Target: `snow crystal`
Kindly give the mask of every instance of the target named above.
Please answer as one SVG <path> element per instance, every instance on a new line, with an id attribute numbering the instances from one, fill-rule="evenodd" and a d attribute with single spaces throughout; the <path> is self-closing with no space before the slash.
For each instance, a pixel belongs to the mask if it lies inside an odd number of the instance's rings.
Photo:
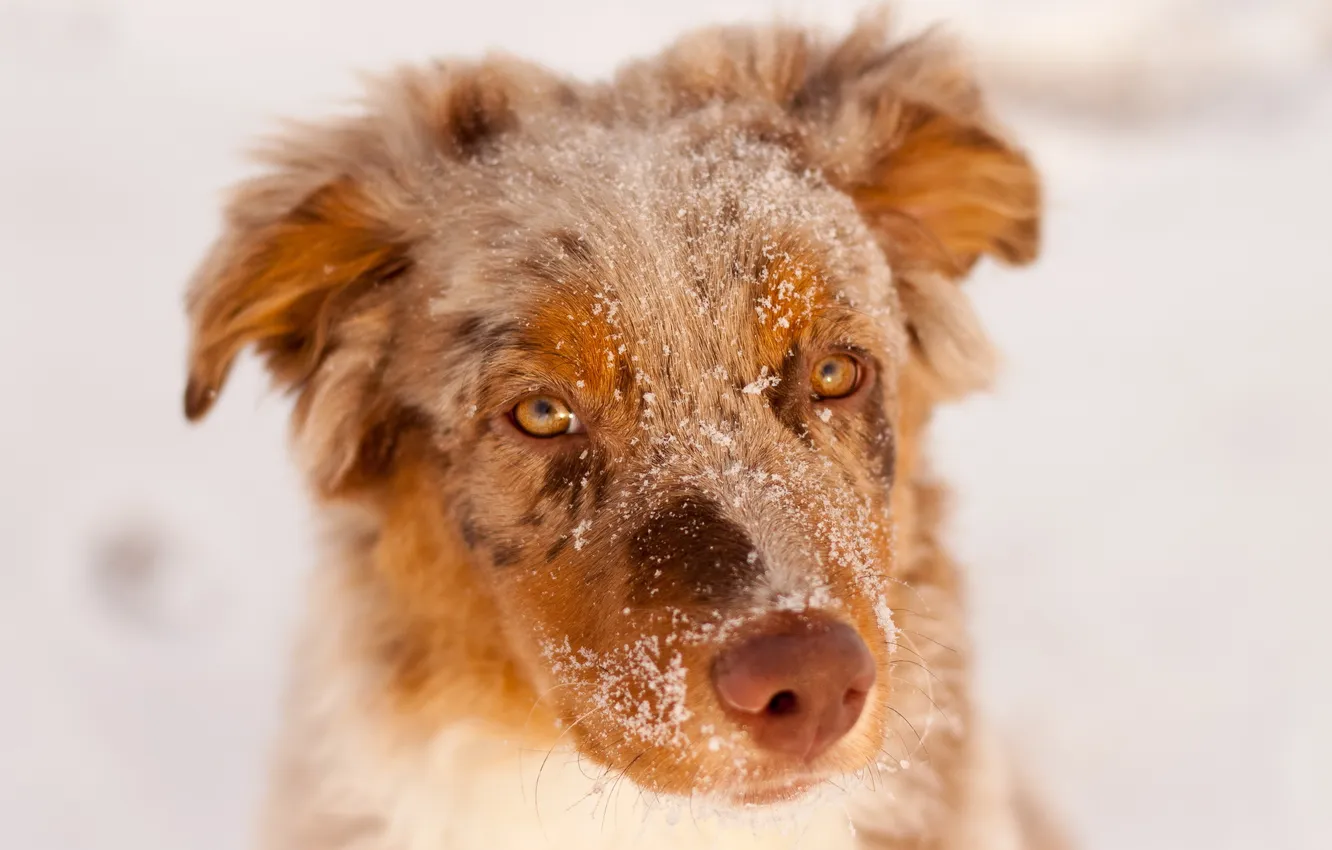
<path id="1" fill-rule="evenodd" d="M 777 386 L 780 382 L 780 377 L 775 374 L 770 375 L 768 366 L 763 366 L 760 371 L 759 375 L 755 380 L 744 387 L 741 391 L 746 394 L 757 395 L 762 393 L 768 388 Z"/>
<path id="2" fill-rule="evenodd" d="M 891 609 L 884 597 L 880 595 L 876 601 L 874 611 L 877 623 L 887 642 L 890 652 L 895 652 L 897 647 L 898 631 L 894 621 Z"/>
<path id="3" fill-rule="evenodd" d="M 734 440 L 732 436 L 722 431 L 716 426 L 710 423 L 703 422 L 699 424 L 699 430 L 713 443 L 720 446 L 730 447 L 734 444 Z"/>
<path id="4" fill-rule="evenodd" d="M 685 705 L 687 669 L 678 650 L 666 653 L 658 636 L 645 637 L 612 651 L 600 653 L 585 649 L 573 650 L 567 638 L 558 642 L 548 641 L 543 644 L 543 652 L 556 679 L 568 683 L 592 680 L 590 699 L 593 707 L 608 716 L 628 735 L 653 745 L 683 747 L 689 743 L 681 727 L 693 715 Z M 644 689 L 649 693 L 650 700 L 638 696 Z"/>
<path id="5" fill-rule="evenodd" d="M 591 525 L 590 520 L 583 520 L 572 531 L 574 550 L 581 550 L 584 546 L 586 542 L 584 536 Z"/>

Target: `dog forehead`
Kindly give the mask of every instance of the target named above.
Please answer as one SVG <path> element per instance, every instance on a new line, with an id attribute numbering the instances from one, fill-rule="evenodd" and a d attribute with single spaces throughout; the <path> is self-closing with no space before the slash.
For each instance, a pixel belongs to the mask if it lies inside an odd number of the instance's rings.
<path id="1" fill-rule="evenodd" d="M 768 363 L 774 368 L 832 296 L 826 275 L 810 252 L 764 239 L 733 225 L 673 236 L 674 243 L 652 236 L 650 245 L 630 246 L 641 234 L 616 234 L 608 241 L 565 233 L 553 237 L 566 257 L 576 257 L 564 270 L 534 286 L 520 325 L 525 349 L 571 367 L 570 378 L 605 392 L 657 389 L 720 387 Z M 682 231 L 688 231 L 691 214 L 683 217 Z"/>
<path id="2" fill-rule="evenodd" d="M 399 359 L 395 374 L 415 404 L 445 414 L 493 376 L 506 373 L 529 386 L 571 387 L 603 399 L 705 385 L 737 389 L 755 381 L 766 365 L 771 375 L 809 320 L 831 311 L 862 313 L 890 339 L 897 337 L 896 296 L 886 259 L 850 198 L 819 175 L 796 167 L 788 150 L 725 130 L 702 136 L 667 126 L 657 132 L 587 127 L 528 133 L 451 177 L 450 199 L 434 205 L 439 221 L 418 251 L 414 304 L 398 315 L 419 330 L 398 335 L 413 349 Z"/>
<path id="3" fill-rule="evenodd" d="M 782 147 L 738 137 L 683 138 L 601 135 L 560 146 L 558 154 L 541 161 L 507 200 L 516 225 L 509 273 L 517 265 L 528 327 L 538 344 L 567 345 L 589 357 L 611 361 L 627 353 L 641 372 L 670 367 L 704 371 L 742 365 L 736 361 L 770 360 L 774 351 L 785 351 L 814 316 L 832 302 L 873 310 L 890 300 L 887 267 L 849 199 L 816 174 L 797 170 Z"/>

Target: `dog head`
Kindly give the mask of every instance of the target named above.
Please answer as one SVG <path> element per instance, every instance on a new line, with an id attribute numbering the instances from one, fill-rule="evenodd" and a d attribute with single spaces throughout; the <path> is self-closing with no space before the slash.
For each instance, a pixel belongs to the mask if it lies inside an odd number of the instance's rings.
<path id="1" fill-rule="evenodd" d="M 957 283 L 982 254 L 1023 263 L 1037 250 L 1038 183 L 1025 157 L 997 135 L 954 57 L 929 39 L 893 45 L 868 25 L 836 45 L 790 29 L 723 29 L 693 36 L 602 86 L 581 86 L 510 60 L 409 70 L 377 83 L 361 117 L 291 133 L 268 152 L 269 173 L 244 185 L 230 206 L 226 232 L 194 282 L 188 303 L 194 332 L 186 410 L 195 419 L 210 407 L 237 352 L 252 344 L 298 401 L 293 418 L 313 488 L 323 501 L 364 505 L 375 523 L 350 584 L 366 601 L 365 657 L 385 669 L 386 709 L 426 728 L 463 718 L 548 730 L 594 761 L 654 790 L 760 803 L 791 797 L 829 776 L 879 764 L 893 725 L 904 618 L 924 587 L 946 603 L 956 596 L 949 575 L 921 567 L 918 435 L 933 403 L 984 383 L 989 352 Z"/>

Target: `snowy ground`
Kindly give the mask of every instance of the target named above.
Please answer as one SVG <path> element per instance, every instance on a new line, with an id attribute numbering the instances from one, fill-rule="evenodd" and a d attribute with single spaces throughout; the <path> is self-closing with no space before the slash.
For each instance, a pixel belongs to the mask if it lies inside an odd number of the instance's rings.
<path id="1" fill-rule="evenodd" d="M 1332 543 L 1325 530 L 1332 470 L 1332 239 L 1332 77 L 1319 52 L 1331 42 L 1327 0 L 916 1 L 913 21 L 947 13 L 977 40 L 1014 102 L 1013 123 L 1046 167 L 1050 184 L 1048 254 L 1031 274 L 985 273 L 972 289 L 1008 361 L 998 393 L 947 412 L 936 439 L 942 465 L 959 490 L 954 546 L 971 566 L 984 698 L 1065 807 L 1085 846 L 1097 850 L 1321 850 L 1332 846 L 1332 636 L 1325 603 L 1332 590 Z M 696 23 L 820 9 L 819 20 L 846 22 L 855 4 L 673 0 L 669 3 L 353 0 L 0 0 L 0 623 L 0 844 L 14 850 L 217 850 L 244 847 L 302 573 L 309 565 L 304 509 L 284 456 L 284 404 L 269 396 L 249 363 L 204 429 L 187 430 L 178 414 L 184 340 L 179 288 L 215 227 L 217 190 L 243 170 L 235 152 L 276 114 L 313 114 L 354 90 L 351 69 L 499 44 L 579 74 L 596 74 Z M 1133 60 L 1123 75 L 1106 75 L 1116 56 Z"/>

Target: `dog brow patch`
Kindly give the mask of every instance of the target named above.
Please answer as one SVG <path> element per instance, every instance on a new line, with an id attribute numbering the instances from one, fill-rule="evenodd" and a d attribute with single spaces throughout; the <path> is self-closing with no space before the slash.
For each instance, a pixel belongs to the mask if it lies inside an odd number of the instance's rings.
<path id="1" fill-rule="evenodd" d="M 804 362 L 798 351 L 793 350 L 783 358 L 779 381 L 765 388 L 764 395 L 780 423 L 789 431 L 803 441 L 808 442 L 808 424 L 806 420 L 806 412 L 809 395 L 807 384 L 799 367 Z"/>
<path id="2" fill-rule="evenodd" d="M 790 241 L 764 247 L 762 260 L 755 270 L 751 291 L 753 306 L 756 350 L 760 357 L 770 361 L 784 357 L 810 324 L 815 314 L 825 303 L 828 297 L 828 288 L 825 276 L 819 269 L 819 259 L 807 248 Z"/>
<path id="3" fill-rule="evenodd" d="M 603 452 L 595 447 L 587 447 L 580 451 L 569 450 L 549 460 L 539 496 L 546 498 L 567 494 L 569 514 L 574 515 L 581 509 L 586 491 L 591 488 L 595 505 L 604 504 L 610 476 L 610 471 Z"/>
<path id="4" fill-rule="evenodd" d="M 885 485 L 891 485 L 895 479 L 896 457 L 896 441 L 892 426 L 881 400 L 876 400 L 869 408 L 866 414 L 866 425 L 868 429 L 868 453 L 873 462 L 873 471 Z"/>

